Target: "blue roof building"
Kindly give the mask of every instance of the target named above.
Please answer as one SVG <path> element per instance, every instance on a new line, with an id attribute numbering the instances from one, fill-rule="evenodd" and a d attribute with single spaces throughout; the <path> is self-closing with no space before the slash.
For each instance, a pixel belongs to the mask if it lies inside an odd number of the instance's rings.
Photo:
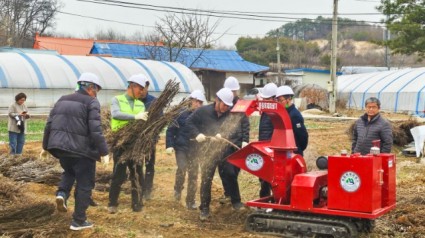
<path id="1" fill-rule="evenodd" d="M 170 48 L 162 46 L 156 46 L 116 43 L 97 43 L 95 42 L 90 52 L 91 55 L 109 56 L 119 58 L 144 59 L 172 62 L 179 62 L 194 71 L 201 80 L 205 89 L 207 99 L 212 100 L 218 90 L 223 87 L 224 81 L 228 76 L 232 76 L 237 77 L 241 86 L 241 93 L 243 94 L 254 86 L 254 76 L 258 73 L 268 71 L 269 67 L 256 64 L 245 60 L 235 50 L 217 50 L 205 49 L 183 48 Z"/>
<path id="2" fill-rule="evenodd" d="M 154 46 L 114 43 L 94 43 L 92 48 L 89 54 L 105 55 L 109 55 L 113 57 L 126 58 L 151 59 L 153 60 L 177 62 L 181 63 L 194 70 L 210 70 L 224 72 L 239 72 L 254 73 L 268 71 L 269 67 L 264 66 L 249 62 L 243 59 L 236 51 L 230 50 L 221 50 L 201 49 L 185 48 L 181 49 L 177 48 L 171 48 L 160 46 Z"/>

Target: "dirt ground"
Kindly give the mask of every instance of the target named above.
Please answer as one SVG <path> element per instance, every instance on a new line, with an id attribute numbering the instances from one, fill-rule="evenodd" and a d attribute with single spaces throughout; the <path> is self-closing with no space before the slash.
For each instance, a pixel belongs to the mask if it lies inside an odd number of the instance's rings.
<path id="1" fill-rule="evenodd" d="M 161 139 L 157 146 L 156 172 L 154 183 L 153 199 L 145 202 L 142 212 L 138 213 L 132 212 L 130 204 L 130 194 L 123 192 L 119 197 L 120 205 L 118 214 L 107 214 L 108 192 L 95 190 L 93 197 L 101 205 L 88 208 L 88 219 L 95 223 L 95 228 L 78 232 L 68 230 L 75 199 L 69 198 L 68 205 L 71 211 L 54 214 L 56 223 L 63 223 L 63 237 L 183 237 L 187 238 L 196 237 L 266 237 L 244 231 L 244 221 L 251 210 L 236 212 L 232 210 L 230 205 L 220 205 L 218 199 L 223 193 L 221 182 L 217 172 L 213 182 L 211 208 L 212 218 L 206 222 L 200 222 L 198 218 L 199 212 L 187 210 L 184 206 L 184 195 L 181 203 L 174 202 L 173 191 L 175 168 L 175 157 L 165 153 L 164 138 Z M 399 154 L 400 148 L 393 148 L 397 156 L 397 209 L 377 220 L 376 227 L 372 233 L 362 235 L 362 237 L 425 237 L 425 232 L 425 194 L 424 177 L 425 167 L 424 163 L 416 163 L 416 159 L 411 157 L 404 157 Z M 317 119 L 307 119 L 306 121 L 309 126 L 309 143 L 305 156 L 309 170 L 315 170 L 315 159 L 320 155 L 329 155 L 336 154 L 342 149 L 350 150 L 350 142 L 346 132 L 351 121 L 321 121 Z M 257 178 L 245 172 L 241 172 L 239 179 L 242 201 L 248 201 L 258 197 L 259 186 Z M 54 203 L 54 195 L 56 187 L 33 183 L 27 183 L 23 186 L 27 192 L 35 194 L 39 198 Z M 26 143 L 25 150 L 26 156 L 37 157 L 41 147 L 39 142 Z M 98 164 L 98 170 L 112 171 L 112 164 L 105 168 Z M 401 119 L 408 117 L 398 115 L 387 117 Z M 7 148 L 0 148 L 0 152 L 5 153 Z"/>

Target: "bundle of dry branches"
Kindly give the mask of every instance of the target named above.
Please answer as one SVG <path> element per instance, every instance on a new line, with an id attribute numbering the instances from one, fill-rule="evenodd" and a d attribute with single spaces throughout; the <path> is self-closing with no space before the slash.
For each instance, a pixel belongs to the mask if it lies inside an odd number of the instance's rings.
<path id="1" fill-rule="evenodd" d="M 158 98 L 153 103 L 148 110 L 149 114 L 147 121 L 139 120 L 131 122 L 117 132 L 111 132 L 110 127 L 106 125 L 109 121 L 110 116 L 109 112 L 103 112 L 102 117 L 104 132 L 109 146 L 112 151 L 119 150 L 124 151 L 119 162 L 128 161 L 132 161 L 139 165 L 143 164 L 145 160 L 149 160 L 152 153 L 156 145 L 159 135 L 164 128 L 169 124 L 182 112 L 182 108 L 189 106 L 189 100 L 184 100 L 176 106 L 170 108 L 167 112 L 163 113 L 166 108 L 169 107 L 172 100 L 179 90 L 179 83 L 173 80 L 169 80 L 166 85 L 164 90 Z"/>

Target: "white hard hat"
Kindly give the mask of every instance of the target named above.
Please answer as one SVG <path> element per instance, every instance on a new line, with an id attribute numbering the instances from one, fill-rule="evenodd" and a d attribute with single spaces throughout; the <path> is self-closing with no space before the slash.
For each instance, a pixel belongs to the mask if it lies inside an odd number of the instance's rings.
<path id="1" fill-rule="evenodd" d="M 216 96 L 228 106 L 233 106 L 233 101 L 234 97 L 233 93 L 230 89 L 226 88 L 221 88 L 216 94 Z"/>
<path id="2" fill-rule="evenodd" d="M 294 95 L 294 93 L 292 89 L 288 86 L 285 85 L 283 86 L 278 87 L 276 95 L 276 97 L 288 95 Z"/>
<path id="3" fill-rule="evenodd" d="M 205 95 L 202 92 L 201 90 L 195 90 L 190 94 L 190 98 L 196 99 L 203 102 L 207 102 L 206 101 Z"/>
<path id="4" fill-rule="evenodd" d="M 148 82 L 148 78 L 143 74 L 135 74 L 137 75 L 133 75 L 126 81 L 128 82 L 130 82 L 128 83 L 133 82 L 138 84 L 143 87 L 146 87 L 146 82 Z"/>
<path id="5" fill-rule="evenodd" d="M 100 80 L 96 74 L 85 72 L 86 73 L 82 73 L 77 81 L 78 82 L 86 82 L 95 84 L 99 87 L 102 88 L 102 85 L 100 84 Z"/>
<path id="6" fill-rule="evenodd" d="M 261 89 L 259 93 L 262 98 L 270 98 L 274 96 L 276 96 L 277 89 L 277 85 L 273 83 L 268 83 Z"/>
<path id="7" fill-rule="evenodd" d="M 224 88 L 227 88 L 233 91 L 241 89 L 240 88 L 240 86 L 238 81 L 235 77 L 231 76 L 227 78 L 224 83 Z"/>

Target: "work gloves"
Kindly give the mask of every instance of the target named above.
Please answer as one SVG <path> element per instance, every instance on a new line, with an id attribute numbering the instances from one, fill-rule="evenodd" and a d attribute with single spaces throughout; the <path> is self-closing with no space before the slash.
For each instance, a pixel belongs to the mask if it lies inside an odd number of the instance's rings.
<path id="1" fill-rule="evenodd" d="M 242 148 L 243 148 L 248 145 L 248 142 L 243 141 L 241 147 Z"/>
<path id="2" fill-rule="evenodd" d="M 104 155 L 106 156 L 101 156 L 101 161 L 104 166 L 107 166 L 109 164 L 110 160 L 109 155 Z"/>
<path id="3" fill-rule="evenodd" d="M 39 156 L 40 160 L 44 161 L 48 159 L 50 154 L 49 152 L 43 149 L 42 150 Z"/>
<path id="4" fill-rule="evenodd" d="M 135 120 L 142 120 L 146 121 L 148 117 L 148 112 L 141 112 L 135 115 Z"/>
<path id="5" fill-rule="evenodd" d="M 169 148 L 165 148 L 167 149 L 165 150 L 167 154 L 171 155 L 172 154 L 173 154 L 175 150 L 174 149 L 173 147 L 167 147 Z"/>
<path id="6" fill-rule="evenodd" d="M 201 133 L 197 135 L 195 139 L 196 139 L 196 141 L 200 143 L 205 141 L 206 140 L 206 136 L 203 134 Z"/>

